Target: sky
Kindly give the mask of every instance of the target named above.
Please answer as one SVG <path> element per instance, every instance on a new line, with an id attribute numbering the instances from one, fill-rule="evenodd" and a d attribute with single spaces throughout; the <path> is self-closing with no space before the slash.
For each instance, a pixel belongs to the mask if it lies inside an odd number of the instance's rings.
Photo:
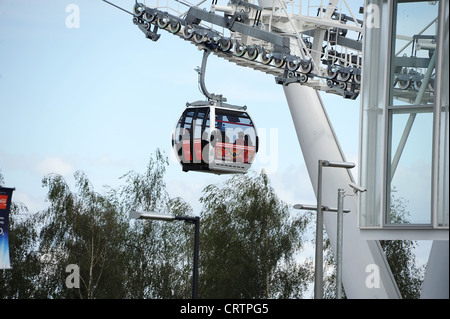
<path id="1" fill-rule="evenodd" d="M 83 170 L 97 191 L 101 193 L 103 185 L 117 186 L 124 182 L 118 178 L 130 171 L 144 172 L 150 157 L 158 147 L 170 158 L 165 179 L 170 197 L 181 197 L 192 206 L 195 214 L 200 214 L 201 205 L 198 201 L 206 185 L 222 183 L 230 177 L 192 172 L 185 173 L 172 155 L 171 144 L 171 133 L 187 102 L 205 99 L 198 89 L 196 67 L 201 64 L 202 54 L 195 46 L 163 30 L 157 42 L 149 41 L 132 21 L 131 16 L 99 0 L 0 0 L 0 170 L 4 177 L 5 187 L 16 187 L 12 200 L 25 203 L 31 213 L 46 209 L 46 189 L 41 186 L 42 177 L 50 173 L 59 173 L 74 188 L 74 171 Z M 314 204 L 316 200 L 314 194 L 282 87 L 276 84 L 273 76 L 236 65 L 210 54 L 206 74 L 206 86 L 209 92 L 224 95 L 231 104 L 247 106 L 260 135 L 260 150 L 252 167 L 253 172 L 266 171 L 278 196 L 290 206 L 297 203 Z M 320 93 L 347 161 L 357 163 L 358 159 L 360 100 L 347 100 L 337 95 Z M 134 4 L 134 0 L 117 0 L 113 2 L 131 11 Z M 74 5 L 79 11 L 79 25 L 71 24 Z M 358 179 L 357 167 L 351 172 Z"/>

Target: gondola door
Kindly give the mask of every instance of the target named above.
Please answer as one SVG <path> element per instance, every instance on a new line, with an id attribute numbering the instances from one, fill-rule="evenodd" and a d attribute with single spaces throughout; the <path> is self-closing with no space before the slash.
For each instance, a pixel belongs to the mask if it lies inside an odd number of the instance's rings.
<path id="1" fill-rule="evenodd" d="M 195 110 L 187 110 L 186 115 L 185 113 L 184 119 L 182 137 L 182 152 L 183 156 L 182 161 L 186 163 L 190 163 L 192 160 L 192 129 L 193 119 L 195 114 Z"/>
<path id="2" fill-rule="evenodd" d="M 200 164 L 204 163 L 203 152 L 205 146 L 208 138 L 207 133 L 205 135 L 205 130 L 206 122 L 208 114 L 208 108 L 198 108 L 196 112 L 195 117 L 193 124 L 193 152 L 194 156 L 193 163 Z"/>
<path id="3" fill-rule="evenodd" d="M 210 118 L 215 120 L 214 130 L 211 133 L 211 145 L 214 154 L 213 159 L 209 164 L 210 170 L 220 173 L 244 173 L 248 170 L 252 163 L 257 150 L 257 145 L 258 141 L 254 125 L 250 117 L 247 112 L 240 110 L 232 109 L 221 107 L 211 107 L 211 113 Z"/>
<path id="4" fill-rule="evenodd" d="M 209 122 L 208 117 L 209 111 L 209 107 L 202 107 L 198 108 L 187 108 L 181 116 L 174 131 L 172 138 L 172 144 L 176 155 L 184 171 L 195 170 L 207 170 L 208 167 L 205 163 L 205 156 L 207 156 L 207 146 L 209 127 Z"/>

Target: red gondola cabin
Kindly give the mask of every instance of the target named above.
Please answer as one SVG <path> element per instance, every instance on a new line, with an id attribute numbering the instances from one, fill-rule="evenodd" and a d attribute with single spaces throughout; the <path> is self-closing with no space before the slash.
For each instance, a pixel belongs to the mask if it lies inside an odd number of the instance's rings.
<path id="1" fill-rule="evenodd" d="M 184 171 L 201 171 L 219 174 L 236 173 L 245 173 L 251 165 L 258 150 L 258 136 L 252 120 L 244 108 L 237 108 L 225 106 L 218 106 L 214 101 L 208 102 L 196 102 L 187 107 L 178 121 L 172 137 L 172 144 L 176 155 Z M 211 119 L 215 119 L 213 128 L 211 129 Z"/>

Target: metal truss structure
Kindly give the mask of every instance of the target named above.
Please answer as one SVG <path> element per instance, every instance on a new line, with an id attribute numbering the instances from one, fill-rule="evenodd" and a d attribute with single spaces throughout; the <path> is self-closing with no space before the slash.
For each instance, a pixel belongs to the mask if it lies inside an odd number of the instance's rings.
<path id="1" fill-rule="evenodd" d="M 258 5 L 242 0 L 232 0 L 225 6 L 219 5 L 217 0 L 213 0 L 208 6 L 204 0 L 194 4 L 178 0 L 172 1 L 153 1 L 154 6 L 136 3 L 133 9 L 133 21 L 150 41 L 157 41 L 161 35 L 158 30 L 165 30 L 186 40 L 199 47 L 208 49 L 218 56 L 238 65 L 247 67 L 275 76 L 278 84 L 287 85 L 291 83 L 300 83 L 318 90 L 341 95 L 345 98 L 355 99 L 359 95 L 361 79 L 361 61 L 363 21 L 356 18 L 344 1 L 333 0 L 326 6 L 320 5 L 302 4 L 302 2 L 270 0 L 260 1 Z"/>

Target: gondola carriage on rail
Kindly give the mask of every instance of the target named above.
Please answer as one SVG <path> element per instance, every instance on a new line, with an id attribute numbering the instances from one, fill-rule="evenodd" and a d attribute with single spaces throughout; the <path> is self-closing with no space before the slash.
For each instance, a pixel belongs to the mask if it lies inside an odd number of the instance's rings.
<path id="1" fill-rule="evenodd" d="M 188 103 L 177 123 L 172 136 L 172 144 L 176 156 L 182 167 L 183 171 L 198 171 L 218 174 L 245 173 L 250 167 L 258 150 L 258 138 L 256 129 L 250 115 L 245 111 L 246 107 L 239 107 L 228 105 L 214 101 L 198 101 L 193 103 Z"/>

